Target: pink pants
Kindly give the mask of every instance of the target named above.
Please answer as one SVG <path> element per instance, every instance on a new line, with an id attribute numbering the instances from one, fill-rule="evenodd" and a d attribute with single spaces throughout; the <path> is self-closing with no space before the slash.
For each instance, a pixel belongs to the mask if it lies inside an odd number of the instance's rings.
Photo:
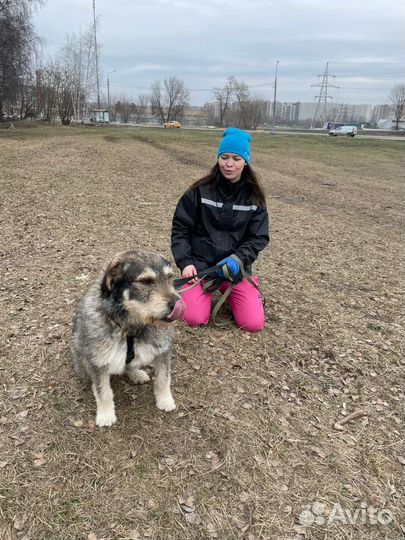
<path id="1" fill-rule="evenodd" d="M 249 332 L 256 332 L 260 331 L 264 328 L 265 320 L 263 305 L 259 291 L 246 280 L 236 284 L 227 299 L 227 301 L 232 311 L 237 326 Z M 190 326 L 204 325 L 209 322 L 211 311 L 211 306 L 213 293 L 208 293 L 204 291 L 200 283 L 182 294 L 182 298 L 186 306 L 185 312 L 182 319 Z M 225 281 L 218 290 L 223 293 L 232 283 Z M 255 276 L 252 276 L 253 281 L 257 284 L 259 279 Z M 189 284 L 182 287 L 187 288 Z"/>

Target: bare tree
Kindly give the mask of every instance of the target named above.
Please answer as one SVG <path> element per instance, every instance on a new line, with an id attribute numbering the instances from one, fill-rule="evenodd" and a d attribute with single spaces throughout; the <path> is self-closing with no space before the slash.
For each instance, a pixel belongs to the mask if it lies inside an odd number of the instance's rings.
<path id="1" fill-rule="evenodd" d="M 66 43 L 57 56 L 58 62 L 68 78 L 72 93 L 73 107 L 73 115 L 77 120 L 81 120 L 86 114 L 86 108 L 91 94 L 94 90 L 96 86 L 96 63 L 94 43 L 94 30 L 92 25 L 78 34 L 73 34 L 67 37 Z"/>
<path id="2" fill-rule="evenodd" d="M 38 104 L 36 86 L 34 77 L 30 72 L 24 79 L 19 95 L 19 116 L 21 119 L 34 118 L 37 114 Z"/>
<path id="3" fill-rule="evenodd" d="M 47 66 L 37 71 L 37 94 L 43 113 L 44 118 L 49 121 L 55 120 L 58 115 L 63 125 L 70 125 L 74 114 L 74 84 L 70 73 L 66 66 L 61 65 L 56 59 L 48 62 Z"/>
<path id="4" fill-rule="evenodd" d="M 6 107 L 10 108 L 17 103 L 27 78 L 31 74 L 34 56 L 37 49 L 38 41 L 31 22 L 33 11 L 36 5 L 42 5 L 42 0 L 0 0 L 0 121 L 2 121 Z"/>
<path id="5" fill-rule="evenodd" d="M 57 98 L 58 114 L 63 125 L 68 125 L 71 123 L 74 112 L 74 102 L 75 90 L 71 74 L 65 67 L 65 69 L 61 68 L 55 74 L 55 81 L 57 89 Z"/>
<path id="6" fill-rule="evenodd" d="M 207 118 L 207 121 L 209 125 L 216 125 L 217 121 L 217 119 L 216 108 L 215 103 L 208 102 L 210 103 L 206 103 L 203 107 L 203 110 Z"/>
<path id="7" fill-rule="evenodd" d="M 150 96 L 146 94 L 138 94 L 137 98 L 133 104 L 134 108 L 134 112 L 136 120 L 137 123 L 141 121 L 141 119 L 145 117 L 148 111 L 150 102 Z"/>
<path id="8" fill-rule="evenodd" d="M 49 121 L 54 120 L 58 114 L 63 125 L 69 125 L 74 118 L 81 120 L 86 114 L 91 92 L 95 89 L 96 70 L 93 34 L 93 27 L 82 32 L 68 36 L 65 44 L 54 59 L 49 60 L 45 66 L 37 70 L 37 82 L 36 86 L 38 107 L 42 112 L 44 117 Z"/>
<path id="9" fill-rule="evenodd" d="M 226 114 L 232 102 L 232 100 L 235 90 L 235 81 L 234 77 L 229 77 L 224 87 L 222 88 L 216 88 L 213 90 L 215 101 L 217 105 L 218 109 L 218 122 L 219 128 L 223 126 Z"/>
<path id="10" fill-rule="evenodd" d="M 134 111 L 135 106 L 127 97 L 123 96 L 116 103 L 114 109 L 115 109 L 115 113 L 120 115 L 120 118 L 123 123 L 128 123 L 128 121 L 130 116 Z"/>
<path id="11" fill-rule="evenodd" d="M 259 95 L 251 95 L 249 88 L 243 81 L 239 81 L 235 79 L 233 82 L 233 86 L 235 101 L 232 105 L 229 117 L 233 124 L 244 129 L 256 129 L 258 125 L 264 121 L 266 114 L 266 104 L 264 98 Z"/>
<path id="12" fill-rule="evenodd" d="M 57 110 L 58 99 L 57 90 L 54 83 L 54 73 L 57 69 L 53 62 L 51 60 L 47 66 L 37 70 L 36 74 L 37 80 L 37 90 L 38 108 L 40 109 L 44 119 L 48 121 L 53 121 L 56 117 L 58 113 Z"/>
<path id="13" fill-rule="evenodd" d="M 250 94 L 248 86 L 242 81 L 234 80 L 234 89 L 236 104 L 236 120 L 237 127 L 241 127 L 247 129 L 250 127 L 249 122 L 249 114 Z"/>
<path id="14" fill-rule="evenodd" d="M 157 81 L 151 85 L 151 94 L 150 98 L 152 114 L 160 118 L 161 122 L 163 123 L 181 118 L 185 108 L 188 104 L 189 96 L 189 92 L 185 87 L 184 82 L 174 77 L 170 77 L 169 79 L 165 79 L 163 82 Z"/>
<path id="15" fill-rule="evenodd" d="M 389 98 L 392 103 L 394 107 L 394 113 L 395 129 L 398 130 L 399 128 L 399 123 L 404 116 L 405 110 L 405 85 L 400 84 L 394 86 L 391 91 Z"/>
<path id="16" fill-rule="evenodd" d="M 256 95 L 251 97 L 248 107 L 248 114 L 247 112 L 249 128 L 253 129 L 257 129 L 258 125 L 263 123 L 266 115 L 266 103 L 263 97 L 259 95 Z"/>

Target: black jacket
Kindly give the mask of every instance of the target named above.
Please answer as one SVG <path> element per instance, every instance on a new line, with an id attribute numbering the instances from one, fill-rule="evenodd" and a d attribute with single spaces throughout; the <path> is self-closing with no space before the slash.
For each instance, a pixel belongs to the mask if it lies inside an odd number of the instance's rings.
<path id="1" fill-rule="evenodd" d="M 188 190 L 181 198 L 177 206 L 173 219 L 171 241 L 171 246 L 174 259 L 177 265 L 181 270 L 188 265 L 193 264 L 200 271 L 217 263 L 229 255 L 235 254 L 243 261 L 246 271 L 251 274 L 251 265 L 256 259 L 259 252 L 265 248 L 269 241 L 269 222 L 267 209 L 251 202 L 251 187 L 246 181 L 241 180 L 233 184 L 220 175 L 216 185 L 206 185 Z"/>

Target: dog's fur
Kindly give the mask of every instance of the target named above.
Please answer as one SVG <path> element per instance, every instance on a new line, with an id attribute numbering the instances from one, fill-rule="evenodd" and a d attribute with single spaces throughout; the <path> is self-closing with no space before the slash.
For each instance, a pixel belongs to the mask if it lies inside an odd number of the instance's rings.
<path id="1" fill-rule="evenodd" d="M 169 411 L 175 409 L 175 403 L 170 390 L 170 365 L 172 334 L 171 324 L 167 318 L 179 297 L 172 284 L 173 272 L 170 263 L 158 254 L 138 251 L 128 251 L 116 255 L 102 274 L 90 287 L 79 303 L 74 319 L 71 346 L 72 355 L 77 372 L 90 378 L 97 406 L 96 425 L 101 426 L 110 426 L 116 422 L 116 417 L 112 390 L 110 384 L 110 375 L 125 373 L 134 383 L 143 383 L 149 381 L 149 375 L 140 368 L 150 365 L 154 368 L 154 392 L 157 406 L 160 410 Z M 128 334 L 134 336 L 134 358 L 130 363 L 126 363 Z"/>

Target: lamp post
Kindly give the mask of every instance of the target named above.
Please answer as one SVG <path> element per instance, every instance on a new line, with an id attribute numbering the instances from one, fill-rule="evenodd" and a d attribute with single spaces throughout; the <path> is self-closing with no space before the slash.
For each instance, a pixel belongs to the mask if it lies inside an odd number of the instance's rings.
<path id="1" fill-rule="evenodd" d="M 114 70 L 107 73 L 107 96 L 108 112 L 110 116 L 110 96 L 109 79 L 109 75 L 116 72 L 116 70 Z"/>
<path id="2" fill-rule="evenodd" d="M 277 60 L 276 65 L 275 75 L 274 86 L 274 90 L 273 107 L 272 126 L 271 133 L 275 134 L 275 123 L 276 103 L 277 83 L 277 76 L 279 60 Z"/>
<path id="3" fill-rule="evenodd" d="M 95 53 L 96 71 L 97 93 L 97 106 L 99 110 L 100 108 L 100 99 L 99 78 L 98 58 L 97 39 L 97 34 L 96 13 L 95 0 L 93 0 L 93 19 L 94 35 Z"/>

